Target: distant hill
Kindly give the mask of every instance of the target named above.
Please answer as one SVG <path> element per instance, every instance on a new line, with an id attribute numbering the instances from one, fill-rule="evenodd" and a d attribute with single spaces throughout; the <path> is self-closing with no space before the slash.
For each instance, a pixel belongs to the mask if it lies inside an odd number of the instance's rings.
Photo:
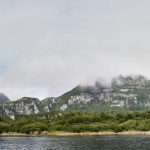
<path id="1" fill-rule="evenodd" d="M 38 99 L 34 98 L 25 97 L 16 101 L 12 101 L 10 102 L 4 103 L 3 108 L 0 109 L 0 114 L 8 115 L 17 114 L 32 114 L 42 112 L 61 111 L 65 112 L 84 111 L 92 112 L 111 111 L 139 111 L 147 109 L 150 109 L 150 80 L 149 80 L 143 76 L 139 75 L 133 76 L 124 76 L 120 75 L 120 76 L 113 78 L 110 84 L 110 86 L 105 85 L 98 81 L 96 81 L 94 85 L 90 86 L 83 85 L 79 85 L 74 88 L 71 90 L 58 97 L 50 97 L 40 101 Z"/>
<path id="2" fill-rule="evenodd" d="M 9 102 L 9 98 L 5 95 L 2 93 L 0 93 L 0 105 L 2 105 L 8 102 Z"/>

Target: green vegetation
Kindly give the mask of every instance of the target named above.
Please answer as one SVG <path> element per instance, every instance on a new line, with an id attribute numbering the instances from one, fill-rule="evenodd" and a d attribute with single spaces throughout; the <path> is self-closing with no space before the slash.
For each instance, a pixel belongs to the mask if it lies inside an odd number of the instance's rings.
<path id="1" fill-rule="evenodd" d="M 19 115 L 15 116 L 15 120 L 13 120 L 8 117 L 0 117 L 0 133 L 7 132 L 30 133 L 36 132 L 40 133 L 43 131 L 47 131 L 51 132 L 56 131 L 79 132 L 77 133 L 84 132 L 90 132 L 111 131 L 117 132 L 126 131 L 133 131 L 131 130 L 140 131 L 150 131 L 150 111 L 146 111 L 142 112 L 111 112 L 103 113 L 105 112 L 97 113 L 82 112 L 66 113 L 55 112 L 49 113 L 43 113 L 35 115 Z"/>

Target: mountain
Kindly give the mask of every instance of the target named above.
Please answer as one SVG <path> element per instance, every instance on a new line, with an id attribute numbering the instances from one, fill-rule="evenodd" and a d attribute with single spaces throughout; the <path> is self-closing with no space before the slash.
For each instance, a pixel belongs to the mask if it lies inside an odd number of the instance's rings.
<path id="1" fill-rule="evenodd" d="M 21 114 L 25 114 L 27 115 L 32 114 L 36 114 L 40 112 L 40 111 L 39 107 L 41 102 L 36 98 L 24 97 L 15 101 L 11 101 L 6 103 L 1 106 L 0 107 L 0 114 L 3 115 L 8 115 Z"/>
<path id="2" fill-rule="evenodd" d="M 4 104 L 9 101 L 9 98 L 5 95 L 2 93 L 0 93 L 0 103 L 1 105 Z"/>
<path id="3" fill-rule="evenodd" d="M 150 80 L 149 80 L 143 76 L 139 75 L 135 76 L 125 76 L 120 75 L 120 76 L 113 78 L 109 86 L 105 85 L 98 81 L 97 80 L 93 86 L 87 86 L 79 85 L 70 91 L 57 98 L 56 97 L 55 106 L 51 107 L 55 110 L 68 111 L 93 111 L 97 112 L 102 111 L 136 111 L 140 110 L 149 109 L 150 105 Z"/>
<path id="4" fill-rule="evenodd" d="M 113 78 L 109 86 L 101 83 L 100 81 L 96 81 L 94 85 L 90 86 L 80 85 L 77 86 L 70 91 L 56 98 L 54 97 L 50 97 L 45 99 L 41 101 L 39 99 L 26 97 L 20 99 L 16 101 L 14 101 L 8 102 L 2 105 L 0 110 L 0 114 L 4 115 L 23 114 L 36 114 L 40 112 L 63 111 L 63 112 L 82 111 L 96 112 L 105 111 L 139 111 L 143 110 L 148 109 L 150 108 L 150 80 L 149 80 L 143 76 L 139 75 L 135 76 L 124 76 L 120 75 L 120 76 Z"/>

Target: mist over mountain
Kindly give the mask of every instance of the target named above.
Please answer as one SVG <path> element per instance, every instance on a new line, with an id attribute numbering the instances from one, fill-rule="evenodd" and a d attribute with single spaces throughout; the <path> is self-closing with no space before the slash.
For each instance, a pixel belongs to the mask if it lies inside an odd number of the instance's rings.
<path id="1" fill-rule="evenodd" d="M 104 84 L 104 81 L 96 80 L 94 84 L 90 85 L 80 84 L 71 90 L 58 97 L 48 97 L 41 101 L 39 99 L 35 98 L 28 97 L 24 97 L 15 101 L 10 101 L 5 95 L 1 93 L 0 96 L 1 107 L 0 112 L 1 115 L 5 115 L 28 114 L 36 114 L 42 112 L 62 111 L 63 112 L 86 111 L 90 112 L 113 111 L 139 111 L 144 110 L 150 108 L 150 80 L 143 76 L 142 75 L 126 76 L 119 75 L 119 76 L 113 78 L 110 83 L 110 87 L 108 84 Z"/>

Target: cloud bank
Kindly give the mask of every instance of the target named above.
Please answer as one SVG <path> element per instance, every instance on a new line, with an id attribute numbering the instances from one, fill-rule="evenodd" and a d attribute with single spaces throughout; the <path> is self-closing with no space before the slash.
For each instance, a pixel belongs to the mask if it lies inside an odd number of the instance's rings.
<path id="1" fill-rule="evenodd" d="M 90 81 L 99 78 L 111 78 L 119 74 L 142 74 L 150 78 L 150 73 L 149 69 L 150 63 L 149 59 L 150 53 L 150 46 L 149 42 L 150 30 L 150 2 L 147 0 L 142 1 L 138 0 L 129 1 L 129 0 L 124 1 L 114 0 L 78 0 L 74 1 L 66 0 L 21 0 L 0 1 L 0 85 L 0 90 L 10 97 L 13 100 L 25 96 L 30 96 L 42 98 L 50 96 L 58 96 L 80 83 Z"/>

